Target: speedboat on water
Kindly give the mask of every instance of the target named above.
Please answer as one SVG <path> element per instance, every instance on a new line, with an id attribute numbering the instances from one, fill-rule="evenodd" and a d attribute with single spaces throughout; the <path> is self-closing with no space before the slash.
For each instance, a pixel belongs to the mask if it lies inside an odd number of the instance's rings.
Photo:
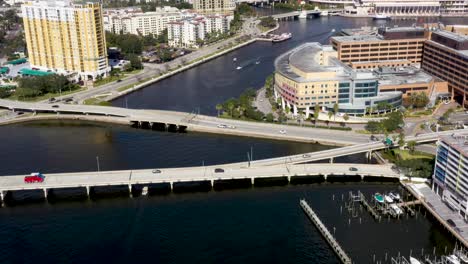
<path id="1" fill-rule="evenodd" d="M 243 67 L 239 66 L 235 69 L 239 70 L 242 69 L 242 68 Z"/>
<path id="2" fill-rule="evenodd" d="M 384 198 L 386 203 L 393 203 L 394 201 L 389 195 L 385 195 Z"/>
<path id="3" fill-rule="evenodd" d="M 383 195 L 379 193 L 375 193 L 374 195 L 374 199 L 379 203 L 384 203 L 384 197 Z"/>
<path id="4" fill-rule="evenodd" d="M 418 260 L 418 259 L 411 257 L 410 257 L 409 261 L 410 259 L 410 264 L 421 264 L 423 263 Z"/>

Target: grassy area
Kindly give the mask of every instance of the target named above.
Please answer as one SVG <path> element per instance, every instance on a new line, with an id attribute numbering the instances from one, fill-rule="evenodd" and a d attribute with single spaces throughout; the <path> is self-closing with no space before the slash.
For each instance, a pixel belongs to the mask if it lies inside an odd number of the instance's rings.
<path id="1" fill-rule="evenodd" d="M 109 76 L 100 80 L 94 82 L 94 87 L 98 87 L 118 80 L 121 79 L 128 77 L 128 76 L 136 74 L 142 71 L 142 69 L 139 69 L 128 72 L 121 72 L 121 74 L 117 76 Z"/>
<path id="2" fill-rule="evenodd" d="M 29 98 L 21 98 L 15 95 L 14 93 L 5 99 L 11 100 L 15 100 L 29 102 L 36 102 L 41 101 L 60 96 L 64 96 L 78 92 L 86 90 L 86 88 L 81 88 L 79 89 L 78 89 L 70 91 L 64 91 L 61 93 L 48 93 L 37 97 Z"/>
<path id="3" fill-rule="evenodd" d="M 107 106 L 111 106 L 111 103 L 106 101 L 102 101 L 101 99 L 95 98 L 88 98 L 90 99 L 86 99 L 84 102 L 85 105 L 94 105 Z"/>
<path id="4" fill-rule="evenodd" d="M 267 27 L 261 26 L 263 25 L 258 24 L 257 27 L 262 33 L 270 30 L 274 28 L 273 26 L 273 28 Z"/>
<path id="5" fill-rule="evenodd" d="M 423 152 L 417 151 L 412 152 L 411 154 L 409 150 L 394 149 L 394 153 L 400 157 L 400 159 L 404 160 L 419 159 L 433 159 L 434 157 L 434 156 Z"/>

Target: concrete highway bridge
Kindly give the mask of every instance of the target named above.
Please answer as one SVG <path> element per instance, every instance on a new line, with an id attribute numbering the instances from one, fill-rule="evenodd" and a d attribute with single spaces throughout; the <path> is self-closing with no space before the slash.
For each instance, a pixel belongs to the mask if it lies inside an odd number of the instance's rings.
<path id="1" fill-rule="evenodd" d="M 329 9 L 325 10 L 311 10 L 295 11 L 284 13 L 272 15 L 273 18 L 280 20 L 297 18 L 302 13 L 300 12 L 305 12 L 308 17 L 317 17 L 321 15 L 322 13 L 325 14 L 329 15 L 338 14 L 343 12 L 343 9 Z"/>
<path id="2" fill-rule="evenodd" d="M 317 142 L 335 145 L 348 145 L 368 142 L 369 136 L 348 131 L 331 130 L 287 125 L 224 119 L 208 116 L 179 112 L 155 110 L 143 110 L 114 107 L 84 105 L 64 104 L 28 103 L 0 99 L 0 107 L 14 111 L 32 112 L 36 114 L 43 113 L 55 114 L 54 117 L 58 119 L 83 119 L 113 122 L 132 125 L 138 127 L 152 129 L 158 129 L 182 132 L 186 130 L 210 133 L 224 134 L 294 141 L 307 142 Z M 33 120 L 40 117 L 35 116 L 29 119 Z M 220 123 L 226 125 L 225 127 L 219 127 Z M 24 117 L 17 120 L 29 120 Z"/>
<path id="3" fill-rule="evenodd" d="M 325 160 L 329 160 L 332 164 L 335 157 L 339 157 L 362 153 L 367 153 L 367 157 L 370 159 L 373 151 L 382 150 L 386 148 L 399 147 L 397 146 L 389 146 L 379 141 L 371 141 L 373 142 L 364 143 L 321 151 L 288 156 L 252 161 L 250 166 L 271 166 L 283 164 L 297 164 Z M 414 141 L 419 144 L 436 142 L 440 136 L 448 136 L 453 134 L 462 135 L 468 135 L 468 129 L 463 129 L 459 130 L 453 130 L 434 133 L 421 134 L 417 136 L 409 136 L 405 138 L 405 142 Z"/>
<path id="4" fill-rule="evenodd" d="M 217 166 L 174 168 L 160 169 L 156 172 L 152 169 L 91 172 L 46 174 L 44 182 L 40 183 L 23 183 L 26 175 L 4 176 L 0 177 L 0 197 L 3 201 L 8 192 L 28 190 L 42 190 L 46 198 L 50 190 L 77 188 L 83 188 L 89 196 L 92 187 L 123 186 L 128 188 L 130 195 L 133 190 L 143 186 L 149 186 L 157 184 L 167 184 L 172 190 L 175 185 L 182 183 L 205 183 L 214 186 L 224 181 L 246 180 L 253 185 L 260 179 L 282 179 L 286 182 L 305 177 L 314 177 L 321 180 L 328 180 L 332 177 L 353 177 L 363 180 L 367 177 L 377 177 L 399 179 L 400 175 L 392 169 L 390 165 L 346 164 L 305 164 L 301 165 L 286 165 L 263 167 L 234 168 L 221 165 Z"/>

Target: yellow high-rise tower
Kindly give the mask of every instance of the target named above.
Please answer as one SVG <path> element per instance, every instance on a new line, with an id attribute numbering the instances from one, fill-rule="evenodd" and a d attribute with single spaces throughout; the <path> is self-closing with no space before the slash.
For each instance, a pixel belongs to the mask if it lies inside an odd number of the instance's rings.
<path id="1" fill-rule="evenodd" d="M 58 73 L 65 73 L 76 72 L 83 80 L 95 79 L 99 76 L 106 76 L 110 69 L 107 60 L 107 54 L 105 36 L 103 28 L 101 3 L 97 2 L 72 3 L 66 0 L 60 0 L 56 1 L 36 1 L 26 2 L 22 7 L 25 35 L 30 62 L 32 67 L 52 70 Z"/>

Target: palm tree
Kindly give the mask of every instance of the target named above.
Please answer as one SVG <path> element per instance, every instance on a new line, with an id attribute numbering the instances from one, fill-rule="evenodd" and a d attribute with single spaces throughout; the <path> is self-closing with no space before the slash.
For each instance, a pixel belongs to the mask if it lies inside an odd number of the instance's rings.
<path id="1" fill-rule="evenodd" d="M 330 120 L 333 115 L 334 114 L 330 111 L 328 111 L 328 119 Z M 328 125 L 329 127 L 329 123 L 328 121 Z"/>
<path id="2" fill-rule="evenodd" d="M 316 128 L 317 124 L 319 116 L 320 111 L 320 107 L 319 105 L 315 105 L 314 110 L 314 119 L 315 121 L 314 124 Z"/>
<path id="3" fill-rule="evenodd" d="M 399 136 L 398 145 L 402 148 L 404 147 L 405 143 L 405 136 L 403 132 L 400 132 Z"/>
<path id="4" fill-rule="evenodd" d="M 334 120 L 336 121 L 336 114 L 338 113 L 339 107 L 337 103 L 335 103 L 333 107 Z"/>
<path id="5" fill-rule="evenodd" d="M 217 117 L 218 116 L 219 118 L 220 112 L 223 108 L 222 104 L 217 104 L 216 106 L 216 110 L 218 111 Z"/>
<path id="6" fill-rule="evenodd" d="M 232 101 L 229 101 L 227 104 L 227 108 L 229 109 L 231 116 L 232 118 L 233 116 L 233 112 L 235 105 Z"/>

